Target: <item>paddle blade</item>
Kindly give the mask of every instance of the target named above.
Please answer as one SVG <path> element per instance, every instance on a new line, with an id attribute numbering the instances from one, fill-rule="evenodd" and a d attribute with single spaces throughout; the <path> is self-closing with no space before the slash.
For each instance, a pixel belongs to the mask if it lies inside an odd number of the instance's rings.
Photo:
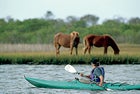
<path id="1" fill-rule="evenodd" d="M 77 73 L 76 69 L 72 66 L 68 64 L 68 65 L 65 66 L 65 70 L 71 73 Z"/>

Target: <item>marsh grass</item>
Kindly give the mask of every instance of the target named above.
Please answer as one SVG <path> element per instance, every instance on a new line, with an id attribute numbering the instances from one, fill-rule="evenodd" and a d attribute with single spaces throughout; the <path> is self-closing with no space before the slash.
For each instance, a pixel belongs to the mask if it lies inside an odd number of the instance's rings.
<path id="1" fill-rule="evenodd" d="M 64 64 L 89 64 L 89 61 L 93 58 L 98 58 L 102 64 L 140 64 L 140 45 L 132 44 L 119 44 L 120 51 L 120 55 L 115 56 L 111 47 L 109 47 L 108 51 L 108 55 L 103 55 L 103 48 L 98 48 L 96 47 L 92 48 L 91 55 L 85 54 L 87 55 L 83 55 L 83 47 L 80 43 L 78 51 L 79 52 L 78 56 L 75 55 L 75 51 L 73 51 L 73 55 L 70 55 L 69 53 L 69 49 L 63 48 L 62 46 L 59 57 L 55 55 L 55 50 L 53 46 L 54 45 L 38 44 L 0 44 L 1 48 L 0 49 L 0 64 L 59 64 L 57 65 Z"/>

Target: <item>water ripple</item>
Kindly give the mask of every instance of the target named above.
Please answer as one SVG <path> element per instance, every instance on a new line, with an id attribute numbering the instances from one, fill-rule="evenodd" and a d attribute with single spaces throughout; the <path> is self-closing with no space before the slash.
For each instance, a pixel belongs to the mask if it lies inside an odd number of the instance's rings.
<path id="1" fill-rule="evenodd" d="M 132 94 L 140 94 L 140 91 L 135 90 L 129 91 L 102 91 L 96 92 L 98 91 L 80 90 L 73 90 L 55 89 L 37 88 L 28 83 L 24 78 L 24 75 L 31 77 L 33 77 L 50 80 L 68 80 L 68 81 L 72 80 L 76 77 L 80 77 L 78 75 L 72 74 L 64 70 L 64 65 L 0 65 L 0 94 L 110 94 L 125 94 L 123 93 Z M 124 82 L 132 84 L 140 84 L 140 74 L 139 76 L 140 70 L 140 65 L 103 65 L 106 71 L 106 76 L 105 80 L 108 82 Z M 86 74 L 90 73 L 91 69 L 91 66 L 87 65 L 74 65 L 75 68 L 80 72 L 82 72 Z"/>

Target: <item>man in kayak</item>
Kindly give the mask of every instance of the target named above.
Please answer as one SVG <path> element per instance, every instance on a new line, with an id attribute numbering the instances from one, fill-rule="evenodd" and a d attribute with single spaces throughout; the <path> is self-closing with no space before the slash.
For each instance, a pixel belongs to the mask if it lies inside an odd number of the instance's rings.
<path id="1" fill-rule="evenodd" d="M 80 76 L 84 77 L 89 78 L 91 82 L 99 83 L 98 84 L 99 86 L 103 86 L 102 85 L 104 81 L 104 78 L 105 72 L 103 67 L 98 67 L 100 66 L 100 62 L 96 59 L 92 59 L 91 61 L 91 65 L 93 68 L 90 75 L 85 75 L 82 73 L 80 73 Z"/>

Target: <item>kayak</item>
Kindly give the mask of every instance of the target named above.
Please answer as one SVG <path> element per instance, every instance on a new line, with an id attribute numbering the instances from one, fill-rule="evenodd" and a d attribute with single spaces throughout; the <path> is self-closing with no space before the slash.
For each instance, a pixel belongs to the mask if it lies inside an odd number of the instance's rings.
<path id="1" fill-rule="evenodd" d="M 78 80 L 74 79 L 76 80 L 70 81 L 62 81 L 46 80 L 40 79 L 28 77 L 25 77 L 26 80 L 33 85 L 40 88 L 47 88 L 62 89 L 75 89 L 79 90 L 77 89 L 82 90 L 140 90 L 140 84 L 136 85 L 132 85 L 124 83 L 104 83 L 103 86 L 98 86 L 98 85 L 94 83 L 90 84 L 83 83 Z"/>

